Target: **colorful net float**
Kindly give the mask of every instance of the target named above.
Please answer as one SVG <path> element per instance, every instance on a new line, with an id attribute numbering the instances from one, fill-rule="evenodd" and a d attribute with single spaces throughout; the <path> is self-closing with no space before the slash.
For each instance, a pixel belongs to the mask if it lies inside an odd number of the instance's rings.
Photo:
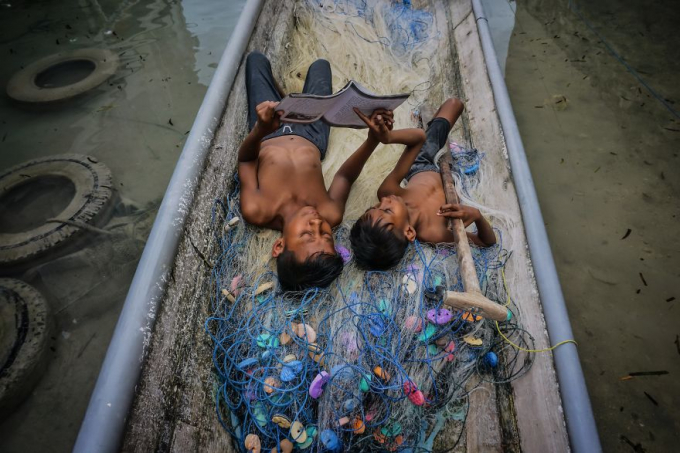
<path id="1" fill-rule="evenodd" d="M 261 442 L 259 437 L 255 434 L 248 434 L 245 439 L 244 445 L 247 452 L 250 453 L 261 453 Z"/>

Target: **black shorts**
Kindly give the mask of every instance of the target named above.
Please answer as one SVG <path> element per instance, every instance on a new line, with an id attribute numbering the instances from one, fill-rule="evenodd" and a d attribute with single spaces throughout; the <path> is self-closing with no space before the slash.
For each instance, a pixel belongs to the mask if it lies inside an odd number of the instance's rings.
<path id="1" fill-rule="evenodd" d="M 269 60 L 261 52 L 251 52 L 246 59 L 246 86 L 248 102 L 248 117 L 249 129 L 253 128 L 257 120 L 256 106 L 266 101 L 281 102 L 281 97 L 276 88 Z M 321 161 L 323 160 L 327 151 L 330 126 L 320 120 L 310 124 L 284 123 L 274 132 L 266 136 L 262 141 L 285 135 L 295 135 L 300 136 L 310 141 L 319 149 Z M 332 74 L 329 62 L 320 58 L 310 65 L 305 81 L 303 92 L 320 95 L 332 95 Z"/>
<path id="2" fill-rule="evenodd" d="M 426 134 L 426 140 L 414 162 L 406 176 L 407 181 L 416 174 L 427 171 L 439 172 L 439 168 L 434 160 L 439 150 L 447 144 L 449 132 L 452 126 L 447 119 L 440 117 L 436 117 L 428 123 Z"/>

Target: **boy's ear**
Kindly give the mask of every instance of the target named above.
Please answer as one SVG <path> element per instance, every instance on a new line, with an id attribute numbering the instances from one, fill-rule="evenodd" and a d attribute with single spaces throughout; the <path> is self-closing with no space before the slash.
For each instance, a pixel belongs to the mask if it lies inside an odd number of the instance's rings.
<path id="1" fill-rule="evenodd" d="M 284 251 L 285 247 L 285 241 L 283 237 L 279 237 L 274 243 L 272 249 L 272 257 L 277 258 Z"/>
<path id="2" fill-rule="evenodd" d="M 404 234 L 406 238 L 409 242 L 413 242 L 416 238 L 416 231 L 410 224 L 404 229 Z"/>

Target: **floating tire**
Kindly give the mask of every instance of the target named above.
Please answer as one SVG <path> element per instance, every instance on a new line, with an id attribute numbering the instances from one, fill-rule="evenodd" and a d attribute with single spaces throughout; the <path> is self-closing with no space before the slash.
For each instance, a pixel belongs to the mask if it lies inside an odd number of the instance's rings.
<path id="1" fill-rule="evenodd" d="M 47 303 L 40 293 L 33 287 L 19 280 L 3 278 L 0 282 L 0 419 L 5 418 L 12 410 L 18 406 L 31 391 L 42 375 L 46 364 L 46 354 L 50 333 L 49 312 Z"/>
<path id="2" fill-rule="evenodd" d="M 7 86 L 7 93 L 10 98 L 20 102 L 35 104 L 44 103 L 51 103 L 68 100 L 95 88 L 103 83 L 116 72 L 119 64 L 119 58 L 115 53 L 104 49 L 81 49 L 74 51 L 55 54 L 41 59 L 30 64 L 13 75 Z"/>
<path id="3" fill-rule="evenodd" d="M 25 231 L 12 232 L 0 231 L 0 269 L 18 269 L 25 264 L 54 251 L 63 248 L 85 233 L 84 229 L 77 226 L 79 224 L 94 224 L 105 219 L 111 214 L 113 206 L 113 185 L 111 172 L 104 164 L 100 163 L 93 157 L 80 155 L 56 155 L 26 162 L 12 168 L 0 176 L 0 202 L 5 197 L 11 198 L 13 190 L 31 182 L 36 182 L 43 178 L 65 178 L 74 186 L 74 193 L 69 203 L 55 218 L 70 223 L 48 222 Z"/>

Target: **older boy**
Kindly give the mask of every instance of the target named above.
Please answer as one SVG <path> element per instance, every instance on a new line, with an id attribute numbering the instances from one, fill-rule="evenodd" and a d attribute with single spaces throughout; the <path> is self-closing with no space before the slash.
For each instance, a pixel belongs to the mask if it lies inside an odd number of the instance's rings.
<path id="1" fill-rule="evenodd" d="M 444 191 L 435 158 L 438 152 L 447 142 L 449 131 L 464 109 L 463 103 L 457 99 L 449 99 L 441 106 L 428 126 L 424 146 L 415 148 L 408 148 L 404 151 L 395 168 L 384 180 L 377 192 L 380 202 L 367 210 L 351 229 L 350 239 L 357 264 L 366 269 L 389 269 L 398 263 L 404 254 L 408 244 L 416 239 L 429 243 L 454 242 L 453 233 L 448 229 L 447 218 L 461 218 L 466 227 L 474 222 L 478 230 L 477 234 L 467 233 L 470 240 L 477 245 L 487 247 L 495 244 L 496 238 L 492 228 L 477 209 L 467 206 L 446 204 Z M 399 185 L 404 177 L 409 182 L 405 189 Z M 402 130 L 415 134 L 419 129 Z"/>
<path id="2" fill-rule="evenodd" d="M 379 142 L 370 132 L 367 139 L 347 160 L 336 173 L 327 191 L 321 169 L 321 161 L 326 153 L 330 127 L 321 121 L 310 124 L 281 124 L 280 117 L 283 112 L 275 110 L 281 98 L 267 58 L 257 51 L 248 55 L 246 62 L 246 85 L 248 100 L 248 116 L 250 132 L 239 149 L 238 170 L 241 183 L 241 210 L 245 220 L 252 224 L 281 231 L 281 237 L 276 240 L 272 249 L 272 256 L 276 258 L 279 281 L 285 290 L 300 290 L 310 287 L 327 287 L 342 271 L 343 261 L 334 248 L 332 229 L 342 221 L 346 202 L 352 185 Z M 317 60 L 309 68 L 303 92 L 329 96 L 332 92 L 330 64 L 325 60 Z M 377 110 L 368 121 L 375 121 L 379 117 L 391 122 L 391 115 Z"/>

